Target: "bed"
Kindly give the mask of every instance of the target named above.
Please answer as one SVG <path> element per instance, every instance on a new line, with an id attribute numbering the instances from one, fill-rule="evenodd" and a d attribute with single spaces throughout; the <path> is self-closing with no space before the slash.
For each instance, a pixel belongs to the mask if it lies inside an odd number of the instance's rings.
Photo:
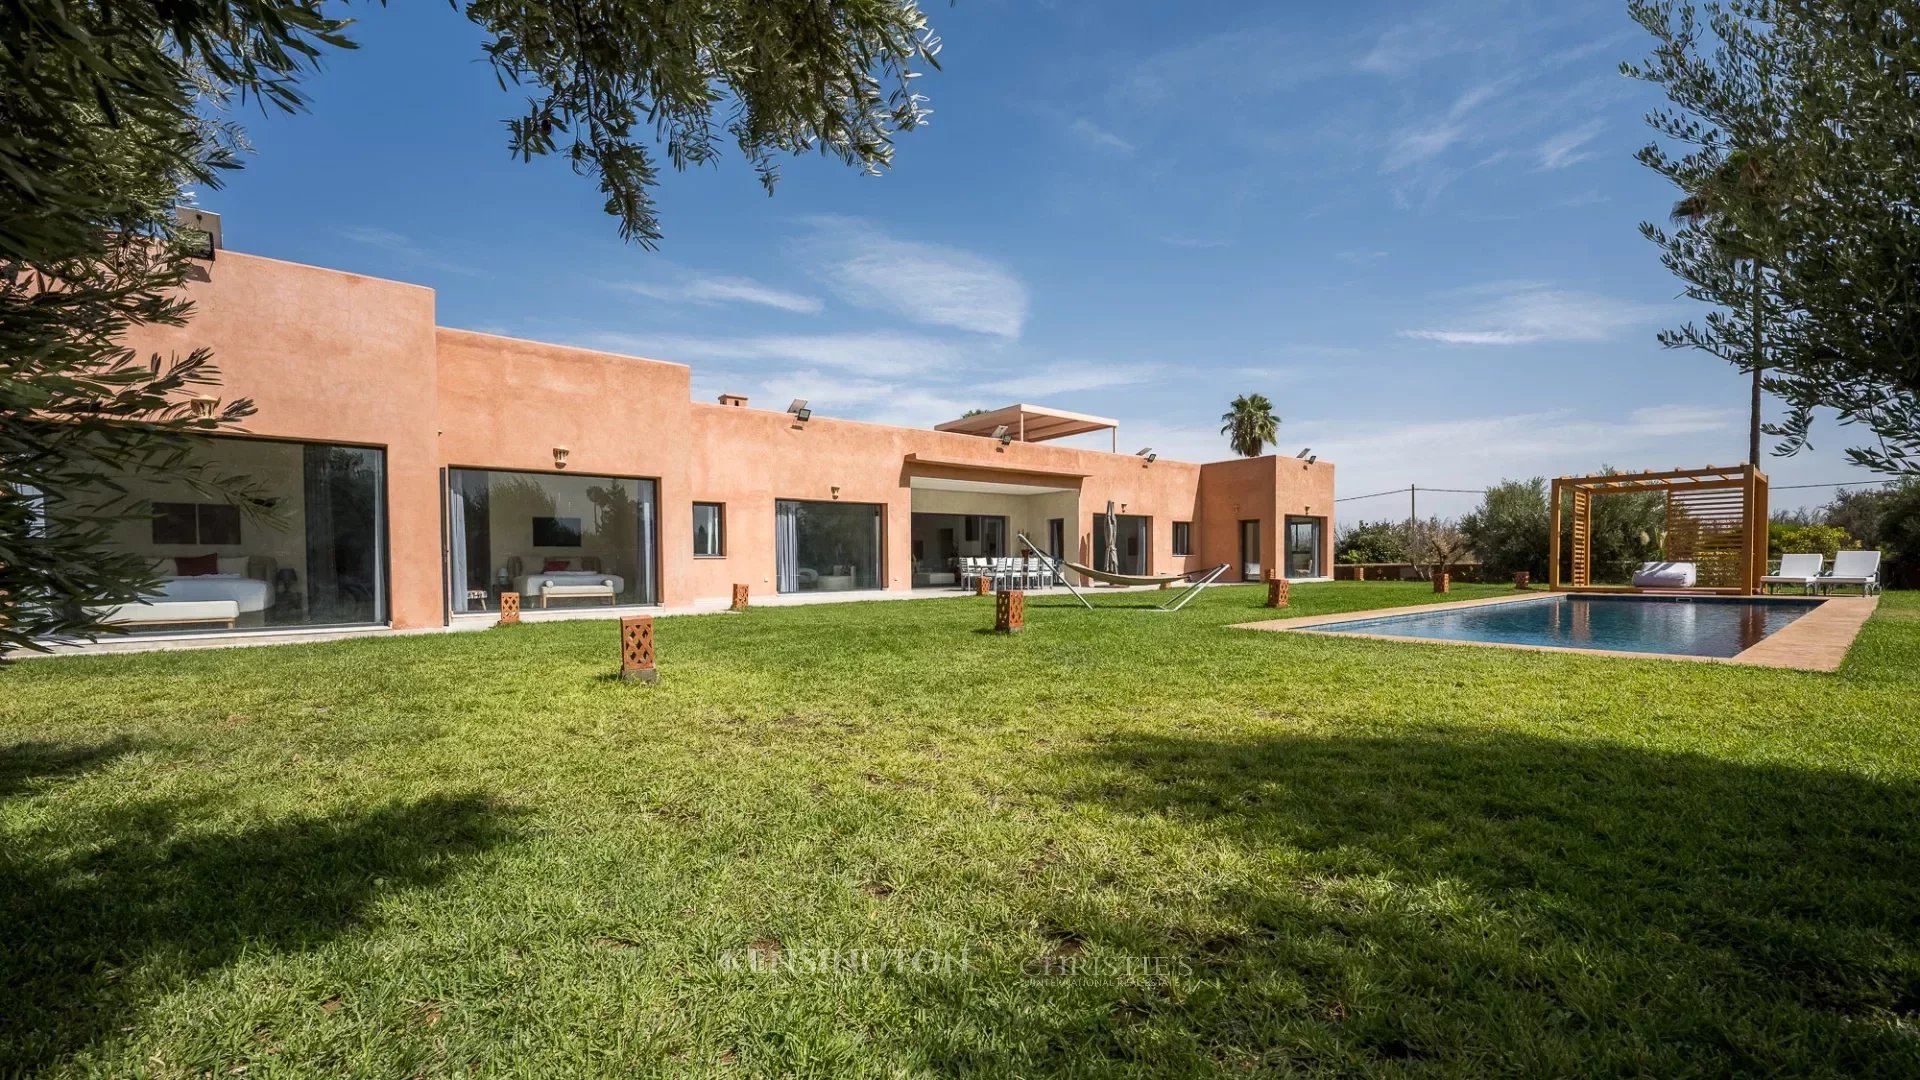
<path id="1" fill-rule="evenodd" d="M 1690 562 L 1651 562 L 1643 565 L 1633 574 L 1633 587 L 1659 589 L 1693 588 L 1696 582 L 1696 566 Z"/>
<path id="2" fill-rule="evenodd" d="M 234 601 L 240 613 L 262 612 L 273 605 L 273 587 L 267 582 L 240 574 L 220 574 L 164 578 L 157 591 L 147 598 L 155 603 L 170 602 L 194 603 L 216 601 Z"/>

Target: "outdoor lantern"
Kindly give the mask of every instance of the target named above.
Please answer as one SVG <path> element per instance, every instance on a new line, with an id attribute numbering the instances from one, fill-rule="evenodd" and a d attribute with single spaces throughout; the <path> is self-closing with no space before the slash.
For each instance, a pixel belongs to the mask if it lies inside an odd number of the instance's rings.
<path id="1" fill-rule="evenodd" d="M 565 469 L 570 450 L 565 447 L 554 447 L 552 451 L 555 469 Z"/>

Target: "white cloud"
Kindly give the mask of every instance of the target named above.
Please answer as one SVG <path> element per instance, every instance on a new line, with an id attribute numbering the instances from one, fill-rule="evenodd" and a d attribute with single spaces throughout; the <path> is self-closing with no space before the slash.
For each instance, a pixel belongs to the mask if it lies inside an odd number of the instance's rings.
<path id="1" fill-rule="evenodd" d="M 1438 156 L 1465 137 L 1467 130 L 1464 125 L 1454 120 L 1447 120 L 1435 124 L 1402 130 L 1391 142 L 1382 169 L 1388 172 L 1401 171 L 1424 163 Z"/>
<path id="2" fill-rule="evenodd" d="M 482 275 L 483 271 L 477 266 L 440 255 L 420 245 L 406 235 L 384 228 L 365 226 L 349 226 L 338 230 L 340 235 L 353 242 L 384 251 L 406 263 L 445 272 L 474 276 Z"/>
<path id="3" fill-rule="evenodd" d="M 824 307 L 819 299 L 765 285 L 748 277 L 704 274 L 688 272 L 679 274 L 675 280 L 665 281 L 617 283 L 615 287 L 664 302 L 696 304 L 706 306 L 733 303 L 747 303 L 802 314 L 818 313 Z"/>
<path id="4" fill-rule="evenodd" d="M 1121 136 L 1099 126 L 1084 118 L 1076 118 L 1071 124 L 1069 129 L 1072 134 L 1093 146 L 1125 154 L 1132 154 L 1136 149 L 1135 145 Z"/>
<path id="5" fill-rule="evenodd" d="M 860 306 L 892 312 L 914 321 L 1008 339 L 1019 338 L 1029 310 L 1025 285 L 1002 264 L 959 248 L 894 239 L 866 222 L 844 217 L 813 218 L 814 234 L 802 244 L 804 253 L 824 279 L 846 301 Z"/>
<path id="6" fill-rule="evenodd" d="M 926 427 L 959 417 L 969 408 L 981 407 L 971 400 L 953 396 L 951 388 L 905 384 L 899 382 L 854 378 L 850 379 L 813 370 L 799 370 L 766 376 L 758 384 L 758 391 L 769 400 L 778 403 L 802 397 L 820 414 L 912 427 Z"/>
<path id="7" fill-rule="evenodd" d="M 1511 80 L 1502 79 L 1472 86 L 1457 97 L 1450 107 L 1447 116 L 1452 119 L 1462 118 L 1480 106 L 1494 100 Z"/>
<path id="8" fill-rule="evenodd" d="M 1465 122 L 1469 115 L 1486 104 L 1497 101 L 1510 80 L 1497 80 L 1474 85 L 1457 96 L 1443 115 L 1425 124 L 1403 129 L 1390 142 L 1387 157 L 1382 167 L 1384 171 L 1395 172 L 1423 164 L 1439 156 L 1451 147 L 1468 139 L 1471 130 Z"/>
<path id="9" fill-rule="evenodd" d="M 1610 340 L 1622 331 L 1657 320 L 1664 312 L 1663 308 L 1580 291 L 1555 289 L 1539 283 L 1510 283 L 1460 291 L 1453 296 L 1469 301 L 1449 325 L 1400 331 L 1401 336 L 1456 345 L 1486 345 L 1501 346 L 1546 343 L 1589 343 Z"/>
<path id="10" fill-rule="evenodd" d="M 1170 246 L 1187 249 L 1202 250 L 1228 247 L 1233 243 L 1232 239 L 1216 236 L 1165 234 L 1156 238 L 1161 242 Z"/>
<path id="11" fill-rule="evenodd" d="M 949 342 L 913 335 L 881 333 L 854 333 L 707 337 L 683 334 L 594 333 L 579 339 L 581 345 L 678 362 L 699 361 L 765 362 L 775 364 L 831 368 L 870 377 L 923 376 L 930 372 L 943 372 L 965 361 L 973 351 Z"/>
<path id="12" fill-rule="evenodd" d="M 1365 72 L 1392 77 L 1404 76 L 1411 73 L 1429 61 L 1480 47 L 1475 42 L 1462 37 L 1431 19 L 1414 22 L 1400 22 L 1381 33 L 1370 48 L 1354 62 L 1354 67 Z"/>
<path id="13" fill-rule="evenodd" d="M 1536 151 L 1539 170 L 1555 170 L 1565 168 L 1592 157 L 1591 152 L 1585 152 L 1583 148 L 1605 130 L 1605 122 L 1594 120 L 1571 129 L 1556 133 L 1542 142 Z"/>
<path id="14" fill-rule="evenodd" d="M 987 380 L 977 384 L 981 390 L 1016 398 L 1027 399 L 1141 384 L 1165 376 L 1165 370 L 1149 364 L 1094 364 L 1077 362 L 1056 364 L 1010 376 Z"/>
<path id="15" fill-rule="evenodd" d="M 1636 409 L 1629 416 L 1626 426 L 1626 434 L 1643 437 L 1665 437 L 1725 430 L 1731 427 L 1742 414 L 1736 409 L 1671 404 Z"/>
<path id="16" fill-rule="evenodd" d="M 1269 96 L 1335 73 L 1339 68 L 1322 44 L 1279 28 L 1256 27 L 1222 32 L 1176 45 L 1142 58 L 1132 64 L 1115 94 L 1122 102 L 1135 107 L 1156 105 L 1197 92 L 1214 99 Z"/>

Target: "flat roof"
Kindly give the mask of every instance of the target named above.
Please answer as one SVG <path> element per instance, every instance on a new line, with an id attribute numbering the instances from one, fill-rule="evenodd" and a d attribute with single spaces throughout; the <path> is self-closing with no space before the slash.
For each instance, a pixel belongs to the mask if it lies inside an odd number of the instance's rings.
<path id="1" fill-rule="evenodd" d="M 1118 422 L 1112 419 L 1029 404 L 1015 404 L 935 425 L 935 430 L 989 437 L 1003 424 L 1016 441 L 1037 442 L 1090 432 L 1117 428 Z"/>
<path id="2" fill-rule="evenodd" d="M 1032 465 L 1018 465 L 958 459 L 932 457 L 909 451 L 904 457 L 903 464 L 910 475 L 918 474 L 921 469 L 930 467 L 936 470 L 953 470 L 1004 475 L 1019 474 L 1077 480 L 1084 479 L 1090 474 L 1073 470 Z"/>

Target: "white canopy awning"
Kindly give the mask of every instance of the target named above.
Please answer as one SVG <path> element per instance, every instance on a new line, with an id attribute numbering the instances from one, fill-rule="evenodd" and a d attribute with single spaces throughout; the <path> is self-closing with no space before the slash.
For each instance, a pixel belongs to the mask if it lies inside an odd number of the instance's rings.
<path id="1" fill-rule="evenodd" d="M 1091 432 L 1118 428 L 1117 420 L 1029 404 L 1015 404 L 936 425 L 939 431 L 990 437 L 1003 425 L 1015 441 L 1038 442 Z"/>

